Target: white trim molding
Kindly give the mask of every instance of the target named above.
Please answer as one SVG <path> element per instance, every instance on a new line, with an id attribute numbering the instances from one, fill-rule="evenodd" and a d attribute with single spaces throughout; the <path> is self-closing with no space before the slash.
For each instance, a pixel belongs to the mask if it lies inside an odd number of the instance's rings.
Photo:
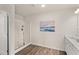
<path id="1" fill-rule="evenodd" d="M 16 53 L 20 51 L 31 44 L 31 42 L 27 44 L 20 48 L 14 51 L 16 52 L 13 53 Z"/>
<path id="2" fill-rule="evenodd" d="M 34 45 L 40 46 L 48 48 L 54 49 L 62 51 L 64 51 L 64 49 L 57 48 L 45 45 L 42 44 L 32 43 Z"/>

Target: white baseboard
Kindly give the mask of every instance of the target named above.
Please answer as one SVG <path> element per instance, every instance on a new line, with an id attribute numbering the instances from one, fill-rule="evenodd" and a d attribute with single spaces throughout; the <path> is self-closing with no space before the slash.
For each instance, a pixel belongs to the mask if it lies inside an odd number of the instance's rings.
<path id="1" fill-rule="evenodd" d="M 20 48 L 16 50 L 15 49 L 15 53 L 16 53 L 28 46 L 28 45 L 33 44 L 31 42 L 27 44 Z"/>
<path id="2" fill-rule="evenodd" d="M 20 48 L 15 51 L 15 53 L 19 52 L 21 50 L 31 44 L 40 46 L 50 48 L 62 51 L 64 51 L 64 49 L 54 48 L 56 47 L 51 47 L 41 44 L 33 43 L 31 42 L 27 44 Z"/>
<path id="3" fill-rule="evenodd" d="M 64 51 L 64 49 L 63 49 L 52 47 L 47 46 L 42 44 L 32 43 L 34 45 L 45 47 L 57 50 Z"/>

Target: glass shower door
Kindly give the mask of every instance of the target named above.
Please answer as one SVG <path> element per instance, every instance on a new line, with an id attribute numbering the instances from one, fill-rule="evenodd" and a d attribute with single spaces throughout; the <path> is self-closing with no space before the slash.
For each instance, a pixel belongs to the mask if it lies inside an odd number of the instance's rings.
<path id="1" fill-rule="evenodd" d="M 0 54 L 3 55 L 7 55 L 7 13 L 5 12 L 0 12 Z"/>

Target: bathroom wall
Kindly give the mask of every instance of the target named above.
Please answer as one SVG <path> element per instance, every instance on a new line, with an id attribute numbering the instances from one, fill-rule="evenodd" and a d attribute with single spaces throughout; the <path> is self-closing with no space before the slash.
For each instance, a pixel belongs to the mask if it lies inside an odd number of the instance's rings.
<path id="1" fill-rule="evenodd" d="M 72 36 L 77 34 L 77 15 L 73 12 L 70 17 L 66 20 L 65 19 L 64 26 L 64 35 L 72 35 Z M 79 24 L 78 25 L 79 27 Z M 78 31 L 79 31 L 79 30 L 78 29 Z"/>
<path id="2" fill-rule="evenodd" d="M 31 44 L 32 43 L 30 39 L 30 22 L 29 17 L 25 18 L 27 17 L 24 17 L 25 27 L 25 33 L 24 37 L 26 42 L 26 44 Z"/>
<path id="3" fill-rule="evenodd" d="M 26 17 L 26 20 L 30 20 L 30 39 L 32 43 L 33 44 L 42 46 L 51 48 L 59 50 L 62 50 L 63 52 L 64 48 L 64 33 L 65 29 L 63 28 L 65 28 L 64 24 L 65 26 L 65 21 L 69 19 L 69 18 L 72 14 L 73 11 L 67 10 L 62 11 L 50 12 L 48 12 L 40 14 L 33 15 L 29 16 Z M 55 21 L 55 32 L 41 32 L 40 29 L 40 22 L 43 21 L 50 21 L 53 20 Z"/>

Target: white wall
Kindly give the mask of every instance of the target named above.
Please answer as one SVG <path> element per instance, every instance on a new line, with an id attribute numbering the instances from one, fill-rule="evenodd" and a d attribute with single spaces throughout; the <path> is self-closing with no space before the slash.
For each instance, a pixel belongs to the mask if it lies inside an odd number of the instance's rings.
<path id="1" fill-rule="evenodd" d="M 26 41 L 26 45 L 27 44 L 31 43 L 30 36 L 30 22 L 29 18 L 24 17 L 25 25 L 25 33 L 24 37 Z"/>
<path id="2" fill-rule="evenodd" d="M 64 33 L 65 29 L 63 28 L 65 28 L 64 24 L 65 26 L 65 21 L 71 16 L 72 16 L 73 11 L 69 11 L 68 10 L 64 11 L 51 12 L 40 14 L 39 14 L 28 16 L 27 15 L 26 20 L 30 20 L 30 39 L 32 42 L 32 44 L 40 45 L 43 46 L 55 49 L 60 50 L 64 50 Z M 56 26 L 55 31 L 56 32 L 40 32 L 40 21 L 50 21 L 51 20 L 55 20 L 55 28 Z"/>
<path id="3" fill-rule="evenodd" d="M 70 35 L 71 36 L 72 35 L 72 36 L 78 34 L 78 32 L 77 32 L 77 15 L 73 12 L 71 15 L 67 20 L 65 20 L 65 22 L 64 22 L 64 33 L 65 35 Z M 78 25 L 79 26 L 79 24 Z M 78 22 L 79 22 L 79 21 Z M 78 28 L 79 28 L 79 27 Z M 79 30 L 78 31 L 79 31 Z"/>

